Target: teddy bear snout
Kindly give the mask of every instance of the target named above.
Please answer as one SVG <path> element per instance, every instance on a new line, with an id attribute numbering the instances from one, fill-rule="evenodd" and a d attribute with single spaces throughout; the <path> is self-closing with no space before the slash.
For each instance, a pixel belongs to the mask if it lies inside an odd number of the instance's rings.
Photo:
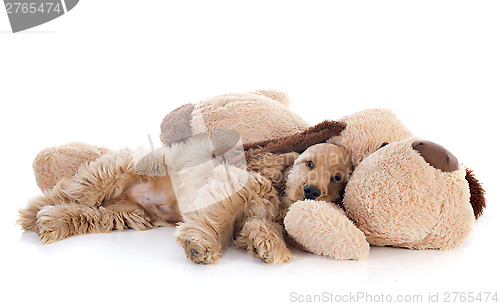
<path id="1" fill-rule="evenodd" d="M 443 147 L 433 142 L 424 140 L 418 140 L 412 143 L 412 148 L 418 152 L 419 152 L 426 162 L 431 165 L 431 166 L 444 172 L 450 172 L 458 170 L 459 166 L 458 160 L 453 154 Z"/>

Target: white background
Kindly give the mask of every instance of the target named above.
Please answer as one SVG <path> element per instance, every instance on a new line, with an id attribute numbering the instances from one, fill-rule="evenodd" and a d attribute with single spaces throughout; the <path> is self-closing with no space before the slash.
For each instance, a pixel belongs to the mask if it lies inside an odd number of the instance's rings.
<path id="1" fill-rule="evenodd" d="M 446 291 L 497 291 L 500 272 L 496 247 L 498 240 L 498 112 L 495 106 L 500 100 L 500 5 L 498 1 L 221 1 L 82 0 L 72 11 L 58 19 L 25 32 L 12 35 L 6 13 L 0 13 L 0 80 L 2 163 L 1 187 L 3 196 L 0 215 L 1 275 L 1 305 L 168 305 L 177 304 L 196 305 L 210 301 L 249 305 L 282 305 L 293 301 L 294 294 L 348 294 L 360 291 L 373 294 L 422 294 L 425 302 L 429 292 L 439 292 L 442 299 Z M 218 94 L 267 88 L 283 89 L 290 94 L 294 111 L 313 124 L 326 119 L 335 119 L 366 108 L 381 107 L 393 109 L 404 123 L 417 135 L 445 146 L 477 174 L 487 191 L 488 208 L 463 246 L 451 251 L 422 251 L 373 247 L 366 261 L 339 261 L 298 251 L 293 262 L 281 265 L 266 265 L 239 250 L 230 249 L 216 265 L 199 266 L 189 262 L 173 236 L 174 228 L 163 228 L 142 232 L 131 231 L 75 237 L 49 245 L 41 245 L 34 233 L 23 233 L 15 224 L 18 209 L 40 193 L 34 181 L 30 162 L 41 148 L 78 140 L 116 149 L 148 145 L 147 133 L 158 143 L 160 120 L 175 107 Z"/>

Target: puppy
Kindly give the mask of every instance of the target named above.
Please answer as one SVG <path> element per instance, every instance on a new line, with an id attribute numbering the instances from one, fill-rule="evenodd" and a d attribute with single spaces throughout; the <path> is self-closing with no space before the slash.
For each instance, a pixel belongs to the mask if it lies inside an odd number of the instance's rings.
<path id="1" fill-rule="evenodd" d="M 75 235 L 123 230 L 129 228 L 144 230 L 160 226 L 171 226 L 180 223 L 175 233 L 189 259 L 196 263 L 207 264 L 215 262 L 222 254 L 223 247 L 232 241 L 235 246 L 247 249 L 252 256 L 260 258 L 265 262 L 279 263 L 289 261 L 292 256 L 285 242 L 282 220 L 290 204 L 300 199 L 321 199 L 333 202 L 337 200 L 351 170 L 349 159 L 344 148 L 331 144 L 321 144 L 310 147 L 304 153 L 262 154 L 248 159 L 248 169 L 228 164 L 219 158 L 215 158 L 213 145 L 207 137 L 194 137 L 185 141 L 154 152 L 144 157 L 137 164 L 133 151 L 125 150 L 109 153 L 91 163 L 80 168 L 74 177 L 60 181 L 55 187 L 29 203 L 27 208 L 20 210 L 19 222 L 24 229 L 37 232 L 42 242 L 49 243 Z"/>
<path id="2" fill-rule="evenodd" d="M 324 143 L 312 146 L 301 154 L 293 152 L 284 154 L 260 154 L 248 160 L 248 181 L 245 187 L 213 204 L 187 214 L 183 214 L 183 220 L 176 232 L 177 238 L 184 248 L 189 259 L 198 264 L 211 264 L 221 257 L 224 245 L 232 241 L 236 247 L 244 248 L 253 256 L 267 263 L 280 263 L 288 261 L 293 257 L 285 240 L 283 221 L 289 206 L 295 201 L 307 199 L 315 199 L 333 202 L 338 201 L 351 171 L 351 161 L 345 149 L 337 145 Z"/>
<path id="3" fill-rule="evenodd" d="M 286 188 L 286 196 L 289 201 L 293 202 L 306 199 L 327 201 L 328 202 L 339 202 L 352 167 L 345 149 L 336 145 L 323 143 L 312 146 L 299 156 L 295 162 L 293 167 L 287 177 Z"/>
<path id="4" fill-rule="evenodd" d="M 189 200 L 189 195 L 193 194 L 189 187 L 200 188 L 207 179 L 211 170 L 214 166 L 210 141 L 202 137 L 197 137 L 145 155 L 127 149 L 108 153 L 88 164 L 82 165 L 73 177 L 63 179 L 50 190 L 44 191 L 43 195 L 31 200 L 26 209 L 19 209 L 20 217 L 18 222 L 24 230 L 37 232 L 42 243 L 51 243 L 71 236 L 92 233 L 98 233 L 129 229 L 146 230 L 161 226 L 174 226 L 182 219 L 179 209 L 177 194 L 185 194 L 182 199 Z M 204 164 L 204 168 L 196 168 L 196 173 L 185 171 L 186 180 L 191 180 L 193 184 L 187 184 L 176 192 L 169 171 L 174 172 L 183 168 L 190 169 L 195 164 Z M 167 163 L 173 166 L 167 168 Z"/>

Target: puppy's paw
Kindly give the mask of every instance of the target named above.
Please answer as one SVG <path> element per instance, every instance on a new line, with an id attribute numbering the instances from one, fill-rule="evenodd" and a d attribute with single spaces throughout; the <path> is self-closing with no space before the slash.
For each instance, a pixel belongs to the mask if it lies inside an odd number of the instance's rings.
<path id="1" fill-rule="evenodd" d="M 51 243 L 65 238 L 70 236 L 70 229 L 67 222 L 64 217 L 61 213 L 61 208 L 56 206 L 46 206 L 39 211 L 37 215 L 36 230 L 42 243 Z"/>
<path id="2" fill-rule="evenodd" d="M 36 222 L 37 220 L 36 215 L 38 211 L 34 211 L 29 209 L 20 209 L 19 212 L 19 220 L 18 218 L 17 223 L 21 226 L 23 230 L 30 231 L 35 231 L 36 229 Z"/>
<path id="3" fill-rule="evenodd" d="M 293 254 L 287 247 L 285 243 L 281 241 L 273 239 L 273 238 L 266 235 L 259 234 L 252 238 L 248 246 L 248 250 L 251 255 L 256 258 L 260 258 L 263 262 L 268 263 L 282 263 L 289 262 L 293 258 Z"/>
<path id="4" fill-rule="evenodd" d="M 194 229 L 186 229 L 186 226 L 181 225 L 176 232 L 177 240 L 183 247 L 186 253 L 187 258 L 193 262 L 199 264 L 211 264 L 216 262 L 222 255 L 222 249 L 219 243 L 215 241 L 210 241 L 203 237 L 203 233 L 201 231 Z"/>
<path id="5" fill-rule="evenodd" d="M 188 259 L 195 263 L 200 264 L 210 264 L 214 263 L 220 258 L 222 254 L 221 254 L 220 250 L 215 250 L 207 244 L 196 241 L 192 242 L 188 240 L 180 242 L 184 244 L 184 248 Z"/>
<path id="6" fill-rule="evenodd" d="M 38 197 L 32 200 L 28 203 L 27 207 L 19 210 L 19 219 L 17 220 L 17 224 L 21 225 L 22 228 L 27 231 L 36 231 L 37 215 L 42 208 L 48 204 L 46 200 L 43 196 Z"/>
<path id="7" fill-rule="evenodd" d="M 236 244 L 240 246 L 246 245 L 249 254 L 256 258 L 260 258 L 264 263 L 283 263 L 288 262 L 293 258 L 293 254 L 287 246 L 282 234 L 279 224 L 258 220 L 254 220 L 246 223 L 242 232 Z"/>
<path id="8" fill-rule="evenodd" d="M 79 205 L 59 205 L 57 206 L 45 206 L 38 212 L 37 217 L 36 230 L 39 234 L 40 239 L 42 243 L 51 243 L 71 236 L 92 233 L 103 232 L 107 231 L 102 228 L 102 214 L 90 207 Z"/>

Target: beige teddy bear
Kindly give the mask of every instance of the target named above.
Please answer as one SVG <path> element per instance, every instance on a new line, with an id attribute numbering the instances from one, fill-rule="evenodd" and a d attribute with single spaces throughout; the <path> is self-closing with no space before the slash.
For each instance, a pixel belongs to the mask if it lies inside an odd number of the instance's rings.
<path id="1" fill-rule="evenodd" d="M 369 245 L 404 247 L 414 249 L 447 249 L 459 246 L 472 228 L 474 221 L 482 212 L 485 205 L 484 192 L 470 170 L 464 168 L 450 152 L 435 143 L 420 140 L 414 137 L 395 116 L 392 112 L 385 110 L 366 110 L 341 119 L 348 124 L 343 132 L 328 141 L 345 146 L 350 154 L 355 168 L 346 187 L 343 204 L 345 210 L 325 202 L 313 201 L 298 201 L 291 206 L 285 220 L 285 227 L 289 235 L 306 249 L 317 254 L 326 255 L 339 259 L 363 259 L 368 255 Z"/>
<path id="2" fill-rule="evenodd" d="M 418 249 L 447 249 L 460 245 L 472 228 L 474 217 L 480 216 L 485 205 L 484 192 L 470 170 L 465 169 L 449 151 L 434 143 L 418 140 L 390 110 L 373 109 L 359 112 L 340 119 L 347 126 L 342 132 L 327 141 L 345 147 L 350 155 L 355 169 L 345 191 L 343 209 L 331 203 L 307 200 L 297 202 L 291 206 L 285 221 L 285 227 L 289 235 L 305 249 L 317 254 L 326 255 L 339 259 L 363 259 L 368 255 L 369 245 L 385 245 Z M 263 105 L 258 101 L 240 101 L 220 104 L 214 103 L 212 98 L 190 108 L 204 110 L 189 112 L 184 122 L 198 122 L 199 126 L 207 126 L 211 128 L 229 128 L 238 131 L 246 141 L 255 141 L 254 134 L 260 137 L 285 137 L 290 135 L 279 130 L 282 125 L 283 112 L 290 117 L 296 118 L 290 110 L 280 105 L 278 120 L 267 104 Z M 162 141 L 168 145 L 167 139 L 176 140 L 168 126 L 172 116 L 167 114 L 162 124 Z M 219 119 L 237 117 L 237 123 Z M 271 96 L 280 96 L 272 91 L 262 91 Z M 266 118 L 265 125 L 259 124 L 262 118 Z M 295 127 L 299 130 L 304 130 L 303 125 Z M 242 112 L 253 115 L 241 116 Z M 287 130 L 294 131 L 287 125 Z"/>
<path id="3" fill-rule="evenodd" d="M 368 255 L 369 245 L 386 245 L 419 249 L 429 248 L 444 249 L 458 246 L 471 230 L 474 218 L 480 215 L 485 205 L 484 192 L 472 172 L 459 165 L 453 155 L 438 145 L 416 139 L 389 110 L 366 110 L 341 119 L 338 126 L 342 131 L 327 141 L 341 145 L 349 152 L 355 169 L 346 187 L 343 208 L 331 203 L 307 200 L 293 203 L 285 219 L 285 227 L 289 235 L 307 251 L 340 259 L 362 259 Z M 207 99 L 199 103 L 181 106 L 166 116 L 161 125 L 161 140 L 165 145 L 211 129 L 223 128 L 236 130 L 245 145 L 263 140 L 290 136 L 307 129 L 310 125 L 288 109 L 288 95 L 278 91 L 267 90 L 241 94 L 227 94 Z M 38 184 L 43 189 L 51 188 L 62 177 L 73 175 L 80 164 L 92 161 L 108 149 L 79 144 L 45 150 L 35 159 L 34 166 Z M 290 141 L 283 141 L 278 144 L 291 145 Z"/>
<path id="4" fill-rule="evenodd" d="M 111 152 L 109 148 L 100 147 L 80 142 L 74 142 L 56 147 L 50 147 L 43 150 L 37 155 L 33 163 L 33 168 L 36 182 L 41 190 L 45 190 L 52 189 L 62 178 L 71 177 L 76 173 L 79 167 L 83 164 L 91 162 L 105 154 Z"/>
<path id="5" fill-rule="evenodd" d="M 239 132 L 243 143 L 251 143 L 259 141 L 293 135 L 304 130 L 311 125 L 289 110 L 289 99 L 286 93 L 274 90 L 262 90 L 245 93 L 235 93 L 221 95 L 209 98 L 195 104 L 187 104 L 179 107 L 164 117 L 161 126 L 161 140 L 164 146 L 194 135 L 204 133 L 211 129 L 229 128 Z"/>
<path id="6" fill-rule="evenodd" d="M 311 125 L 289 110 L 289 99 L 286 93 L 275 90 L 261 90 L 245 93 L 237 93 L 225 94 L 209 98 L 195 104 L 186 104 L 175 109 L 164 118 L 161 124 L 161 133 L 160 137 L 163 144 L 167 145 L 193 135 L 205 133 L 208 129 L 229 128 L 236 130 L 240 134 L 243 144 L 278 138 L 295 134 L 304 130 Z M 51 189 L 57 182 L 66 177 L 72 177 L 81 165 L 91 162 L 106 153 L 112 152 L 110 149 L 79 142 L 75 142 L 55 147 L 46 148 L 37 155 L 33 163 L 33 167 L 37 184 L 43 190 Z"/>

